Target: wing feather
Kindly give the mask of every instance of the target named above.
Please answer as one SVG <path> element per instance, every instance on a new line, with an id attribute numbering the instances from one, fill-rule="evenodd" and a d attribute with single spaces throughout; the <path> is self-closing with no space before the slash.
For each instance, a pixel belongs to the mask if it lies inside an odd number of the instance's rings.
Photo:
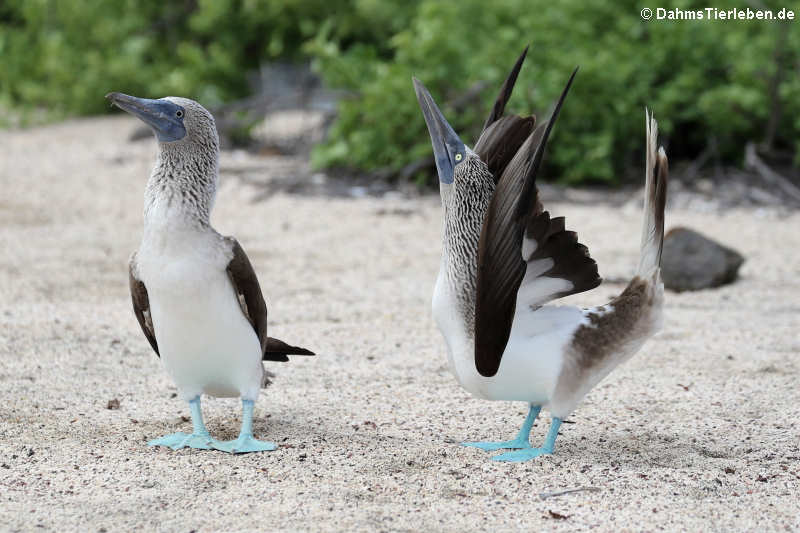
<path id="1" fill-rule="evenodd" d="M 285 362 L 289 361 L 288 355 L 316 355 L 307 349 L 290 345 L 278 339 L 267 336 L 267 307 L 255 272 L 245 252 L 237 240 L 231 237 L 225 238 L 231 244 L 233 256 L 227 267 L 227 272 L 235 290 L 242 311 L 252 326 L 258 338 L 262 348 L 263 360 Z"/>
<path id="2" fill-rule="evenodd" d="M 485 123 L 483 129 L 484 132 L 492 124 L 503 116 L 506 105 L 512 94 L 517 78 L 527 54 L 529 47 L 527 45 L 521 54 L 501 87 L 500 91 L 492 110 Z"/>
<path id="3" fill-rule="evenodd" d="M 129 284 L 134 312 L 141 329 L 155 353 L 160 357 L 153 324 L 151 319 L 148 293 L 145 285 L 142 281 L 138 279 L 138 271 L 135 252 L 131 257 L 129 263 Z"/>
<path id="4" fill-rule="evenodd" d="M 534 116 L 523 117 L 514 115 L 503 116 L 506 104 L 510 98 L 520 70 L 528 50 L 527 46 L 516 62 L 503 84 L 490 114 L 486 121 L 481 134 L 473 149 L 487 165 L 496 182 L 504 172 L 505 168 L 534 129 L 536 120 Z"/>
<path id="5" fill-rule="evenodd" d="M 496 374 L 509 337 L 517 302 L 536 307 L 553 298 L 584 291 L 597 286 L 600 282 L 596 264 L 589 256 L 586 247 L 577 242 L 576 233 L 565 230 L 564 217 L 551 218 L 540 202 L 535 182 L 548 138 L 578 69 L 575 70 L 565 86 L 549 121 L 538 126 L 527 138 L 507 165 L 499 180 L 483 225 L 478 250 L 478 273 L 475 318 L 475 364 L 480 374 L 489 377 Z"/>

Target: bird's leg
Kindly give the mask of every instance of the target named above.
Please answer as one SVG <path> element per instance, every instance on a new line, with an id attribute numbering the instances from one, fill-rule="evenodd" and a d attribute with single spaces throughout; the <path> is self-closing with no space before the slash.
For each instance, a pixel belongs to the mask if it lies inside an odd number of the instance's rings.
<path id="1" fill-rule="evenodd" d="M 480 448 L 486 451 L 492 451 L 502 449 L 523 449 L 530 448 L 529 436 L 534 423 L 541 410 L 541 406 L 530 404 L 528 414 L 516 438 L 512 440 L 499 442 L 466 442 L 460 443 L 464 446 Z"/>
<path id="2" fill-rule="evenodd" d="M 272 451 L 278 447 L 275 443 L 264 441 L 259 441 L 254 438 L 252 432 L 252 423 L 254 403 L 253 400 L 242 399 L 242 424 L 239 436 L 235 440 L 217 443 L 216 449 L 233 453 L 242 453 L 262 451 Z"/>
<path id="3" fill-rule="evenodd" d="M 553 453 L 555 443 L 562 420 L 554 416 L 549 430 L 542 448 L 534 448 L 522 449 L 511 452 L 507 452 L 491 458 L 496 461 L 513 462 L 521 462 L 543 455 L 549 455 Z"/>
<path id="4" fill-rule="evenodd" d="M 149 446 L 164 446 L 169 447 L 175 450 L 186 447 L 201 449 L 213 449 L 216 442 L 210 435 L 203 421 L 200 399 L 200 395 L 189 401 L 193 426 L 193 430 L 192 434 L 188 434 L 180 432 L 168 435 L 148 442 Z"/>

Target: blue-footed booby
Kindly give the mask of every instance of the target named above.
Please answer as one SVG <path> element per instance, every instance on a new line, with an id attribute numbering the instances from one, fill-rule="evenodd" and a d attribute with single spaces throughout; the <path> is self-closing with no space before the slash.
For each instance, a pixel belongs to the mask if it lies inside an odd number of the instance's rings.
<path id="1" fill-rule="evenodd" d="M 218 179 L 219 141 L 214 119 L 208 111 L 195 101 L 174 97 L 150 100 L 114 92 L 106 96 L 114 105 L 144 121 L 153 130 L 159 145 L 159 154 L 144 193 L 144 230 L 139 248 L 129 259 L 129 280 L 134 312 L 144 334 L 177 386 L 181 397 L 189 402 L 193 425 L 193 433 L 176 433 L 148 442 L 152 446 L 165 446 L 175 449 L 184 448 L 215 449 L 236 453 L 275 450 L 275 443 L 255 440 L 252 431 L 253 407 L 261 388 L 270 383 L 262 361 L 288 361 L 288 355 L 315 355 L 309 351 L 267 336 L 267 308 L 254 270 L 242 247 L 234 238 L 220 235 L 210 224 L 210 214 L 215 198 Z M 239 437 L 233 441 L 221 442 L 211 437 L 203 422 L 200 400 L 202 394 L 220 397 L 242 397 L 243 418 Z"/>
<path id="2" fill-rule="evenodd" d="M 646 110 L 646 178 L 641 256 L 635 277 L 621 294 L 606 305 L 592 308 L 547 305 L 551 300 L 593 289 L 601 283 L 596 264 L 574 232 L 566 230 L 564 217 L 551 217 L 540 201 L 535 181 L 547 141 L 577 70 L 573 72 L 548 121 L 536 127 L 534 117 L 504 116 L 504 110 L 527 52 L 526 47 L 505 82 L 475 147 L 470 150 L 453 130 L 422 83 L 414 78 L 415 89 L 432 141 L 444 215 L 442 255 L 432 303 L 434 318 L 445 340 L 451 370 L 463 388 L 481 399 L 528 402 L 529 412 L 516 439 L 502 442 L 466 442 L 462 444 L 486 450 L 515 449 L 492 458 L 501 461 L 524 461 L 553 451 L 560 425 L 590 389 L 631 356 L 661 327 L 663 294 L 660 269 L 667 176 L 667 159 L 663 148 L 656 150 L 657 124 Z M 542 407 L 549 409 L 553 420 L 542 447 L 535 448 L 530 445 L 530 431 Z"/>

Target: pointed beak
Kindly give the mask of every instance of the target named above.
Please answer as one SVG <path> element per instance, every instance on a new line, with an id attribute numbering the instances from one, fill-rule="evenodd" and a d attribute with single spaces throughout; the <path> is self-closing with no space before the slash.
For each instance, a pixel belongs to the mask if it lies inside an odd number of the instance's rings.
<path id="1" fill-rule="evenodd" d="M 166 100 L 157 100 L 140 98 L 117 92 L 113 92 L 106 95 L 111 104 L 137 117 L 151 127 L 160 141 L 167 142 L 178 140 L 186 134 L 182 119 L 175 114 L 181 107 Z"/>
<path id="2" fill-rule="evenodd" d="M 464 144 L 447 121 L 428 91 L 418 79 L 413 78 L 416 95 L 424 117 L 431 139 L 438 173 L 441 182 L 449 184 L 453 182 L 453 174 L 456 163 L 453 159 L 455 153 L 460 152 Z"/>
<path id="3" fill-rule="evenodd" d="M 145 99 L 132 96 L 117 92 L 113 92 L 106 95 L 106 99 L 119 108 L 137 117 L 152 127 L 156 128 L 167 118 L 160 107 L 158 100 Z"/>

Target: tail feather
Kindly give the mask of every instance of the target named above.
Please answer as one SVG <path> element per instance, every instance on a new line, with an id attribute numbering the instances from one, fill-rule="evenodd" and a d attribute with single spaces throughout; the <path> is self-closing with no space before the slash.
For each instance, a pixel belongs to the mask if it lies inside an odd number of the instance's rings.
<path id="1" fill-rule="evenodd" d="M 660 267 L 664 233 L 664 213 L 667 193 L 668 161 L 663 147 L 657 147 L 658 125 L 650 112 L 646 110 L 646 137 L 647 141 L 646 164 L 646 179 L 644 201 L 644 219 L 641 246 L 641 253 L 638 271 L 638 275 L 645 278 L 652 276 L 656 270 Z"/>
<path id="2" fill-rule="evenodd" d="M 297 355 L 312 356 L 316 354 L 304 348 L 290 345 L 278 339 L 270 337 L 267 338 L 262 360 L 266 361 L 285 362 L 289 361 L 289 355 Z"/>
<path id="3" fill-rule="evenodd" d="M 268 337 L 264 353 L 264 360 L 274 360 L 270 358 L 275 356 L 284 358 L 288 355 L 294 355 L 313 356 L 315 353 L 305 348 L 294 346 L 276 338 Z"/>

